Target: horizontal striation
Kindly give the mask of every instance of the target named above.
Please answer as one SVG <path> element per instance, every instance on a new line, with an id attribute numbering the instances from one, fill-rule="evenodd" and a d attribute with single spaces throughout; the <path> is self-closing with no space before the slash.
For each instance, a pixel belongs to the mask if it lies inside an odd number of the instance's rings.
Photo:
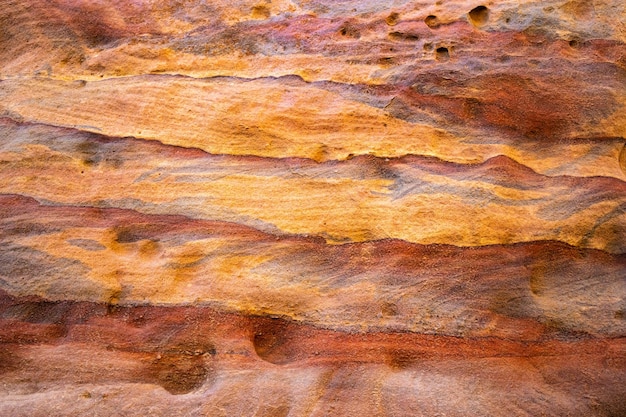
<path id="1" fill-rule="evenodd" d="M 301 157 L 322 161 L 347 158 L 352 155 L 371 154 L 383 157 L 394 157 L 410 154 L 427 155 L 458 163 L 478 163 L 497 155 L 506 155 L 540 172 L 552 175 L 609 176 L 623 179 L 626 175 L 617 158 L 624 144 L 623 132 L 613 128 L 626 125 L 614 122 L 606 129 L 601 122 L 620 108 L 611 97 L 599 97 L 588 99 L 588 108 L 570 104 L 581 99 L 581 87 L 571 88 L 575 96 L 556 103 L 547 97 L 565 97 L 561 92 L 541 93 L 544 85 L 504 74 L 454 81 L 430 74 L 421 79 L 435 89 L 442 84 L 452 91 L 431 93 L 419 92 L 413 87 L 393 87 L 381 89 L 359 88 L 326 83 L 318 84 L 305 83 L 299 78 L 265 78 L 250 80 L 227 78 L 200 79 L 165 76 L 140 76 L 91 82 L 54 80 L 43 78 L 3 80 L 0 84 L 0 114 L 19 120 L 76 128 L 117 137 L 130 136 L 161 141 L 166 144 L 198 148 L 214 154 L 253 155 L 271 157 Z M 498 92 L 478 101 L 462 92 L 479 90 L 496 86 Z M 545 80 L 551 85 L 563 85 L 563 80 Z M 574 123 L 569 119 L 579 116 L 585 120 Z M 523 103 L 528 109 L 519 108 L 517 103 Z"/>
<path id="2" fill-rule="evenodd" d="M 33 417 L 101 415 L 226 416 L 626 416 L 626 41 L 624 0 L 489 1 L 241 0 L 234 1 L 6 0 L 0 12 L 0 415 Z"/>
<path id="3" fill-rule="evenodd" d="M 420 156 L 409 156 L 398 158 L 355 157 L 348 160 L 319 163 L 308 159 L 288 158 L 277 159 L 242 156 L 217 155 L 128 138 L 110 138 L 82 132 L 29 124 L 19 125 L 5 121 L 3 125 L 5 141 L 0 151 L 0 192 L 27 195 L 49 203 L 128 208 L 151 214 L 176 214 L 199 218 L 239 223 L 272 233 L 314 235 L 335 243 L 391 238 L 426 244 L 439 243 L 466 246 L 558 239 L 571 245 L 621 253 L 626 252 L 626 182 L 608 177 L 546 177 L 502 155 L 480 164 L 457 164 Z"/>
<path id="4" fill-rule="evenodd" d="M 247 313 L 280 315 L 336 329 L 388 329 L 460 336 L 493 336 L 532 340 L 553 332 L 565 334 L 624 335 L 623 304 L 625 258 L 594 250 L 579 249 L 557 242 L 545 242 L 465 248 L 443 245 L 423 246 L 395 240 L 387 240 L 345 245 L 329 245 L 320 239 L 271 235 L 231 223 L 188 219 L 181 216 L 146 215 L 128 209 L 44 206 L 29 198 L 6 195 L 0 199 L 2 224 L 0 276 L 3 289 L 19 296 L 36 295 L 59 300 L 79 300 L 127 304 L 175 304 L 204 303 Z"/>
<path id="5" fill-rule="evenodd" d="M 226 415 L 245 415 L 256 409 L 264 409 L 273 415 L 307 415 L 348 414 L 362 408 L 366 414 L 376 406 L 396 414 L 450 410 L 453 416 L 463 412 L 500 413 L 504 398 L 516 415 L 569 412 L 616 416 L 625 409 L 619 393 L 624 381 L 623 360 L 626 345 L 624 339 L 560 338 L 549 337 L 533 342 L 490 337 L 475 339 L 400 333 L 346 333 L 315 328 L 283 319 L 222 313 L 206 307 L 167 307 L 145 306 L 128 307 L 86 302 L 50 302 L 35 297 L 15 298 L 0 292 L 0 376 L 2 380 L 0 411 L 13 415 L 22 415 L 41 400 L 60 415 L 118 409 L 132 401 L 133 413 L 146 411 L 156 405 L 182 415 L 223 410 Z M 441 401 L 452 388 L 463 403 Z M 73 398 L 70 407 L 56 400 L 61 391 L 65 400 Z M 470 400 L 478 388 L 481 392 L 480 404 Z"/>
<path id="6" fill-rule="evenodd" d="M 0 54 L 5 64 L 1 76 L 51 74 L 61 77 L 93 77 L 166 72 L 203 76 L 230 75 L 246 77 L 300 75 L 309 80 L 330 80 L 352 83 L 384 83 L 389 79 L 433 68 L 451 71 L 482 73 L 495 66 L 522 73 L 540 68 L 556 70 L 555 57 L 570 63 L 611 62 L 624 69 L 625 63 L 621 52 L 625 39 L 620 18 L 625 12 L 623 2 L 612 0 L 594 7 L 582 1 L 500 2 L 490 5 L 487 19 L 478 23 L 467 14 L 477 4 L 418 2 L 396 2 L 372 7 L 361 2 L 337 3 L 276 1 L 266 4 L 244 1 L 233 3 L 213 2 L 209 5 L 202 1 L 133 3 L 114 1 L 96 4 L 72 0 L 35 1 L 26 6 L 17 1 L 8 2 L 0 15 L 0 22 L 10 22 L 3 34 L 4 47 Z M 32 39 L 37 47 L 28 49 L 24 47 Z M 446 48 L 446 53 L 437 53 L 438 48 Z"/>
<path id="7" fill-rule="evenodd" d="M 269 5 L 189 2 L 175 6 L 167 2 L 129 5 L 118 1 L 96 6 L 84 2 L 59 0 L 53 3 L 36 1 L 29 7 L 12 1 L 0 17 L 0 21 L 15 23 L 4 32 L 5 46 L 0 56 L 6 64 L 0 75 L 5 81 L 23 80 L 27 91 L 49 90 L 37 77 L 53 77 L 82 85 L 85 80 L 148 74 L 179 74 L 194 77 L 228 76 L 252 79 L 291 76 L 314 82 L 331 81 L 358 88 L 349 95 L 355 100 L 384 107 L 386 115 L 426 126 L 432 129 L 405 129 L 405 137 L 431 138 L 448 142 L 447 135 L 438 136 L 429 130 L 443 128 L 454 137 L 479 136 L 483 145 L 495 137 L 530 138 L 540 143 L 577 137 L 626 137 L 626 71 L 621 17 L 626 11 L 620 0 L 605 1 L 602 7 L 591 7 L 579 1 L 504 3 L 490 5 L 486 19 L 477 24 L 463 4 L 394 4 L 395 9 L 330 6 L 311 2 L 279 2 Z M 313 148 L 306 128 L 292 132 L 298 139 L 276 141 L 285 133 L 231 118 L 235 114 L 256 113 L 237 101 L 237 91 L 225 91 L 216 102 L 229 98 L 234 101 L 212 125 L 220 135 L 219 122 L 232 123 L 248 131 L 234 134 L 242 146 L 241 135 L 258 139 L 233 153 L 331 158 L 370 151 L 395 156 L 410 144 L 393 139 L 393 130 L 367 124 L 353 131 L 340 132 L 344 123 L 369 121 L 378 117 L 362 110 L 312 89 L 294 99 L 275 90 L 261 92 L 247 84 L 248 96 L 239 97 L 254 106 L 261 101 L 265 113 L 259 121 L 274 115 L 271 125 L 297 125 L 288 114 L 283 120 L 275 114 L 290 105 L 308 115 L 309 130 L 326 129 L 326 139 L 317 144 L 328 147 L 328 156 Z M 109 101 L 88 89 L 57 92 L 63 96 L 82 95 L 77 108 L 61 100 L 40 104 L 82 111 L 82 118 L 100 119 L 102 110 L 121 112 L 115 116 L 134 132 L 104 132 L 119 136 L 158 133 L 175 141 L 176 133 L 197 141 L 197 133 L 189 135 L 189 126 L 207 127 L 202 114 L 219 113 L 220 108 L 193 110 L 196 104 L 169 85 L 155 93 L 152 83 L 145 82 L 146 98 L 130 90 L 128 103 L 121 91 L 134 88 L 123 82 L 102 88 Z M 321 113 L 316 121 L 303 102 L 307 98 L 329 110 L 346 109 L 346 120 Z M 358 137 L 365 150 L 335 145 L 347 135 Z M 152 122 L 123 118 L 145 114 Z M 157 121 L 169 119 L 170 133 Z M 103 129 L 102 125 L 83 122 L 74 123 Z M 146 104 L 139 112 L 131 101 Z M 465 156 L 476 154 L 476 149 L 468 148 Z M 24 48 L 34 38 L 36 48 Z M 204 91 L 205 98 L 211 99 L 212 93 Z M 408 149 L 404 153 L 425 153 Z"/>

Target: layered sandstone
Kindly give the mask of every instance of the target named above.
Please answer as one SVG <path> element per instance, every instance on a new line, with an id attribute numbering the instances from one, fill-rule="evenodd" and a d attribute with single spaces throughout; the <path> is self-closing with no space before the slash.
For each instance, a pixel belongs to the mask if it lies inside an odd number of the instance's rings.
<path id="1" fill-rule="evenodd" d="M 270 2 L 11 0 L 0 11 L 0 414 L 13 416 L 102 415 L 319 416 L 550 415 L 621 416 L 626 410 L 626 6 L 619 0 L 451 2 L 280 0 Z"/>

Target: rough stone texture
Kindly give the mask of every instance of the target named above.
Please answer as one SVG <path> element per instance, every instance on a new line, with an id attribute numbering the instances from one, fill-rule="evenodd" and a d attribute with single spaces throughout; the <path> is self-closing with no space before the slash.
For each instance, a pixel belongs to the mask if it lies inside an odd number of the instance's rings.
<path id="1" fill-rule="evenodd" d="M 624 416 L 626 409 L 626 6 L 622 0 L 447 2 L 344 0 L 201 1 L 147 0 L 9 0 L 0 9 L 0 416 Z"/>

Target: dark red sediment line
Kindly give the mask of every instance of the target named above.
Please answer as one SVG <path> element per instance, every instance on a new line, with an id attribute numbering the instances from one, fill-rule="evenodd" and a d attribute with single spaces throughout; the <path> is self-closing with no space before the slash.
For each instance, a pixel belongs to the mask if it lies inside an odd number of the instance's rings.
<path id="1" fill-rule="evenodd" d="M 69 143 L 78 142 L 74 153 L 86 155 L 91 161 L 95 158 L 103 160 L 114 152 L 117 159 L 125 160 L 138 159 L 143 155 L 149 159 L 154 159 L 157 154 L 160 158 L 211 163 L 215 161 L 238 162 L 245 164 L 249 172 L 262 171 L 266 169 L 280 169 L 286 172 L 311 169 L 351 169 L 350 173 L 364 177 L 396 179 L 400 174 L 397 170 L 405 166 L 432 174 L 446 176 L 459 181 L 467 180 L 487 182 L 512 188 L 526 189 L 558 185 L 595 190 L 604 194 L 609 193 L 617 195 L 626 194 L 626 182 L 616 177 L 580 177 L 559 175 L 551 176 L 538 173 L 531 168 L 505 155 L 494 156 L 477 163 L 462 163 L 449 161 L 433 156 L 410 154 L 398 156 L 352 155 L 344 160 L 328 160 L 319 162 L 311 158 L 297 157 L 274 157 L 251 155 L 215 154 L 196 148 L 162 143 L 158 140 L 139 138 L 130 136 L 118 137 L 91 132 L 72 127 L 57 126 L 44 123 L 18 121 L 5 117 L 0 117 L 0 125 L 12 130 L 27 129 L 35 130 L 40 129 L 49 130 L 46 135 L 53 134 L 53 139 L 48 138 L 42 139 L 43 143 L 58 141 Z M 573 138 L 564 140 L 568 142 L 585 141 L 615 141 L 624 139 L 612 137 L 600 137 L 596 138 Z M 33 140 L 38 142 L 36 131 Z"/>
<path id="2" fill-rule="evenodd" d="M 323 237 L 312 235 L 274 234 L 234 222 L 201 219 L 175 214 L 149 214 L 127 208 L 83 206 L 48 203 L 41 203 L 34 197 L 15 194 L 0 194 L 0 224 L 3 224 L 0 236 L 6 239 L 24 234 L 43 234 L 57 232 L 69 227 L 80 227 L 113 228 L 123 235 L 118 243 L 129 243 L 145 239 L 157 240 L 175 236 L 193 240 L 214 236 L 247 238 L 251 241 L 260 241 L 275 242 L 279 239 L 309 244 L 324 247 L 324 250 L 357 254 L 365 247 L 368 253 L 375 248 L 373 260 L 379 255 L 387 260 L 393 260 L 398 253 L 402 259 L 407 258 L 404 254 L 414 253 L 418 255 L 424 252 L 430 254 L 441 253 L 441 257 L 450 256 L 463 251 L 469 255 L 485 251 L 509 250 L 513 252 L 537 253 L 552 250 L 559 252 L 571 252 L 574 257 L 583 252 L 611 258 L 619 262 L 626 262 L 626 254 L 618 254 L 608 253 L 599 249 L 579 248 L 560 241 L 544 240 L 476 246 L 457 246 L 449 244 L 423 244 L 410 242 L 399 239 L 381 239 L 341 244 L 328 244 Z M 371 260 L 358 256 L 359 260 L 367 263 Z M 610 178 L 598 177 L 597 180 L 612 180 Z M 616 180 L 617 184 L 626 187 L 623 182 Z M 414 265 L 420 264 L 416 260 Z"/>
<path id="3" fill-rule="evenodd" d="M 328 244 L 323 237 L 307 235 L 273 234 L 244 225 L 231 222 L 197 219 L 181 215 L 159 214 L 148 214 L 130 209 L 121 208 L 42 204 L 32 197 L 10 194 L 0 194 L 0 237 L 6 242 L 19 237 L 59 232 L 68 228 L 88 228 L 111 229 L 117 232 L 117 243 L 133 243 L 141 240 L 166 241 L 173 238 L 181 242 L 213 237 L 245 239 L 250 245 L 282 242 L 293 243 L 294 247 L 333 263 L 339 259 L 343 259 L 342 268 L 349 268 L 355 273 L 365 271 L 369 268 L 382 266 L 391 271 L 403 272 L 395 277 L 398 284 L 412 278 L 404 275 L 413 271 L 429 269 L 439 276 L 448 273 L 457 276 L 462 273 L 462 265 L 442 261 L 446 259 L 463 259 L 471 264 L 482 265 L 479 269 L 466 269 L 471 276 L 491 275 L 496 273 L 487 267 L 490 262 L 499 263 L 498 253 L 510 260 L 515 268 L 539 262 L 543 263 L 566 259 L 585 264 L 593 270 L 593 263 L 623 265 L 626 269 L 626 254 L 613 254 L 598 249 L 580 248 L 558 241 L 552 240 L 496 244 L 471 247 L 456 246 L 448 244 L 422 244 L 409 242 L 399 239 L 383 239 L 341 244 Z"/>
<path id="4" fill-rule="evenodd" d="M 595 354 L 618 355 L 626 351 L 626 337 L 599 338 L 581 334 L 566 335 L 546 332 L 542 338 L 532 341 L 521 339 L 493 337 L 457 337 L 444 335 L 403 332 L 351 332 L 326 329 L 280 317 L 229 313 L 205 306 L 158 306 L 154 305 L 126 306 L 103 303 L 64 301 L 49 301 L 34 296 L 14 297 L 0 290 L 0 344 L 28 346 L 32 345 L 91 344 L 117 351 L 137 353 L 158 353 L 177 352 L 182 354 L 201 355 L 207 354 L 229 357 L 224 348 L 234 343 L 247 346 L 246 350 L 238 354 L 247 360 L 261 359 L 276 364 L 300 363 L 305 364 L 350 362 L 385 363 L 405 362 L 407 366 L 422 359 L 556 356 Z"/>
<path id="5" fill-rule="evenodd" d="M 470 362 L 486 358 L 528 359 L 551 357 L 585 361 L 592 358 L 616 362 L 626 354 L 626 338 L 593 338 L 582 336 L 563 338 L 547 336 L 536 341 L 494 338 L 468 338 L 408 333 L 380 332 L 350 333 L 319 328 L 276 317 L 253 316 L 221 312 L 209 307 L 118 306 L 110 304 L 66 301 L 53 302 L 34 297 L 15 298 L 0 290 L 0 378 L 6 384 L 20 385 L 34 377 L 39 385 L 47 382 L 80 384 L 115 383 L 147 383 L 160 385 L 172 394 L 185 394 L 210 383 L 218 370 L 259 369 L 275 366 L 300 369 L 308 367 L 343 368 L 358 365 L 382 365 L 393 371 L 418 368 L 427 361 L 461 360 Z M 38 371 L 45 362 L 45 372 Z"/>
<path id="6" fill-rule="evenodd" d="M 73 228 L 102 229 L 115 246 L 124 245 L 130 250 L 137 243 L 154 247 L 160 257 L 170 256 L 169 266 L 157 270 L 169 276 L 187 264 L 176 265 L 176 258 L 167 254 L 186 243 L 209 238 L 222 238 L 225 252 L 197 252 L 200 266 L 234 256 L 267 255 L 270 261 L 256 265 L 256 272 L 270 277 L 278 274 L 279 287 L 249 308 L 263 312 L 263 303 L 269 300 L 283 312 L 288 294 L 293 291 L 287 283 L 317 282 L 320 288 L 319 298 L 336 297 L 346 303 L 334 290 L 353 288 L 361 281 L 375 286 L 380 293 L 373 299 L 355 300 L 347 318 L 323 319 L 325 313 L 338 314 L 332 307 L 326 306 L 322 312 L 310 316 L 306 307 L 287 308 L 298 320 L 336 329 L 353 329 L 364 320 L 371 320 L 367 327 L 371 331 L 393 331 L 412 327 L 398 327 L 397 320 L 412 321 L 421 309 L 432 309 L 429 316 L 420 316 L 419 330 L 431 333 L 448 334 L 451 341 L 460 340 L 454 336 L 480 337 L 491 334 L 503 341 L 512 340 L 521 343 L 536 343 L 546 337 L 583 338 L 622 336 L 624 308 L 612 300 L 614 288 L 622 288 L 626 269 L 626 254 L 616 255 L 599 250 L 578 248 L 561 242 L 548 241 L 468 247 L 436 244 L 426 245 L 391 239 L 334 245 L 327 244 L 323 238 L 292 235 L 275 235 L 234 223 L 193 219 L 184 216 L 144 214 L 128 209 L 41 205 L 31 198 L 12 195 L 0 195 L 0 254 L 6 263 L 3 289 L 10 291 L 14 283 L 20 291 L 36 291 L 37 286 L 24 285 L 23 280 L 37 280 L 20 270 L 19 260 L 36 250 L 40 264 L 32 266 L 48 280 L 63 279 L 64 270 L 55 270 L 52 266 L 69 260 L 47 255 L 34 247 L 23 246 L 20 238 L 39 237 Z M 99 291 L 93 300 L 131 307 L 140 302 L 113 294 L 110 298 Z M 562 295 L 564 291 L 577 301 L 566 308 Z M 437 331 L 435 324 L 440 320 L 450 322 L 445 331 Z M 114 262 L 116 254 L 103 252 L 92 256 L 107 256 L 109 261 Z M 189 274 L 214 274 L 210 269 L 201 269 Z M 498 324 L 490 331 L 484 329 L 486 323 Z M 290 271 L 300 271 L 297 276 L 289 277 Z M 398 291 L 411 297 L 395 297 Z"/>
<path id="7" fill-rule="evenodd" d="M 358 379 L 349 378 L 351 370 L 375 369 L 377 375 L 392 375 L 397 372 L 441 372 L 453 379 L 459 372 L 477 382 L 494 375 L 507 381 L 521 370 L 538 366 L 538 374 L 554 375 L 551 380 L 524 382 L 538 388 L 569 392 L 571 383 L 582 383 L 584 388 L 610 386 L 608 398 L 601 400 L 615 408 L 620 404 L 612 395 L 624 391 L 614 385 L 620 378 L 618 373 L 626 371 L 626 337 L 596 338 L 581 335 L 550 335 L 533 342 L 492 337 L 476 338 L 389 332 L 345 332 L 323 329 L 282 318 L 228 313 L 204 306 L 118 306 L 112 304 L 68 301 L 52 302 L 36 297 L 13 297 L 0 290 L 0 378 L 4 390 L 27 390 L 41 392 L 61 386 L 74 386 L 88 395 L 95 385 L 144 384 L 159 385 L 173 395 L 187 394 L 202 389 L 212 390 L 220 379 L 235 373 L 269 372 L 270 378 L 297 370 L 315 369 L 327 372 L 345 372 L 346 383 L 359 383 Z M 579 363 L 584 371 L 571 372 Z M 254 389 L 255 384 L 240 387 L 245 390 Z M 606 378 L 598 378 L 604 372 L 610 372 Z M 331 393 L 338 388 L 327 387 Z M 413 378 L 402 383 L 414 383 Z"/>
<path id="8" fill-rule="evenodd" d="M 130 243 L 145 239 L 158 240 L 174 236 L 182 236 L 191 239 L 199 239 L 216 236 L 247 238 L 252 241 L 261 240 L 275 240 L 281 236 L 274 236 L 247 226 L 229 222 L 195 219 L 180 215 L 170 215 L 146 214 L 129 209 L 58 205 L 48 205 L 42 204 L 32 197 L 10 194 L 0 194 L 0 224 L 4 223 L 0 236 L 7 238 L 23 235 L 52 233 L 70 227 L 93 227 L 105 229 L 112 228 L 116 230 L 118 243 Z M 40 227 L 33 227 L 38 221 L 42 221 Z M 320 237 L 317 241 L 321 243 L 323 241 Z"/>

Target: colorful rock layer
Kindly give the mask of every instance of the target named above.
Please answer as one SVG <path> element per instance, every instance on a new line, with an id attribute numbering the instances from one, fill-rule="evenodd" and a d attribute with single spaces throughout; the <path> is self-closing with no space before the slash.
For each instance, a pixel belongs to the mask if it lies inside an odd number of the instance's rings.
<path id="1" fill-rule="evenodd" d="M 0 9 L 0 413 L 9 416 L 591 416 L 626 415 L 626 6 L 622 0 L 446 2 L 344 0 L 174 1 L 8 0 Z"/>

